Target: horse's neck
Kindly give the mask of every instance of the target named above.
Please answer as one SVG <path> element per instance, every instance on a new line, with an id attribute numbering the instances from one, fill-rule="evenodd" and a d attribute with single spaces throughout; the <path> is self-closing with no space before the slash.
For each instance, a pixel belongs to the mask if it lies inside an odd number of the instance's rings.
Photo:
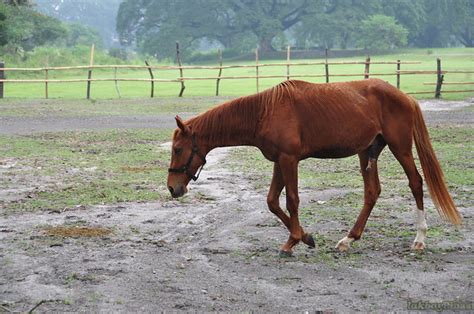
<path id="1" fill-rule="evenodd" d="M 209 111 L 195 118 L 194 124 L 197 126 L 196 131 L 199 137 L 206 141 L 209 150 L 219 147 L 247 145 L 255 145 L 255 138 L 258 121 L 260 117 L 260 105 L 252 99 L 239 99 L 223 105 L 215 109 Z"/>

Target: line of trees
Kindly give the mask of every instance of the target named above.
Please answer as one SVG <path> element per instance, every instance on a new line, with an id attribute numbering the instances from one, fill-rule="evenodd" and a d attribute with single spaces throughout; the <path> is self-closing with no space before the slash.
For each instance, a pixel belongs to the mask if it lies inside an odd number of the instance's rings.
<path id="1" fill-rule="evenodd" d="M 136 47 L 142 52 L 161 57 L 171 57 L 174 53 L 174 42 L 179 39 L 184 53 L 198 50 L 202 47 L 217 46 L 240 52 L 246 52 L 258 45 L 263 53 L 281 48 L 288 44 L 301 48 L 353 48 L 386 49 L 408 46 L 421 47 L 474 46 L 474 0 L 265 0 L 125 0 L 120 6 L 117 18 L 117 28 L 122 44 Z"/>
<path id="2" fill-rule="evenodd" d="M 39 46 L 74 47 L 95 43 L 99 49 L 102 45 L 102 38 L 97 30 L 84 24 L 95 25 L 103 30 L 112 20 L 109 15 L 117 15 L 116 26 L 122 45 L 157 58 L 173 58 L 175 54 L 175 40 L 180 41 L 182 53 L 187 54 L 219 47 L 225 49 L 228 55 L 246 53 L 258 46 L 263 54 L 270 51 L 282 49 L 288 45 L 302 49 L 332 49 L 365 48 L 371 50 L 385 50 L 407 46 L 420 47 L 474 46 L 474 0 L 192 0 L 123 0 L 116 14 L 119 0 L 0 0 L 0 50 L 2 54 L 23 55 Z M 113 48 L 109 54 L 121 58 L 127 57 L 123 49 Z M 40 11 L 60 17 L 64 20 L 77 22 L 62 22 L 56 18 L 40 13 Z"/>

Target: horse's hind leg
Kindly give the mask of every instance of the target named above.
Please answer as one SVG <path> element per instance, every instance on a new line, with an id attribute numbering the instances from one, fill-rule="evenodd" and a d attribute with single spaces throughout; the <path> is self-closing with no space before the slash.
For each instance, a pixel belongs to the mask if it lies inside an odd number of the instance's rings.
<path id="1" fill-rule="evenodd" d="M 417 207 L 416 213 L 417 217 L 417 233 L 413 244 L 412 249 L 417 250 L 422 250 L 426 247 L 424 242 L 426 237 L 427 226 L 424 209 L 423 199 L 422 178 L 417 169 L 414 160 L 411 148 L 411 142 L 409 147 L 402 148 L 389 144 L 390 149 L 402 166 L 409 180 L 409 186 L 415 199 Z"/>
<path id="2" fill-rule="evenodd" d="M 376 146 L 372 146 L 359 154 L 360 167 L 364 182 L 364 205 L 354 225 L 347 236 L 340 240 L 335 248 L 341 251 L 346 251 L 350 247 L 350 243 L 360 238 L 365 228 L 369 216 L 381 192 L 381 188 L 378 175 L 378 169 L 376 161 L 381 152 L 386 145 L 382 137 Z"/>
<path id="3" fill-rule="evenodd" d="M 274 168 L 272 181 L 270 186 L 270 190 L 267 199 L 267 203 L 270 211 L 273 213 L 282 221 L 289 231 L 291 231 L 290 222 L 290 217 L 282 210 L 280 206 L 279 199 L 282 190 L 284 186 L 284 183 L 278 163 L 274 163 Z M 304 232 L 303 228 L 301 226 L 302 237 L 302 241 L 309 246 L 314 248 L 315 244 L 313 238 L 310 234 Z"/>

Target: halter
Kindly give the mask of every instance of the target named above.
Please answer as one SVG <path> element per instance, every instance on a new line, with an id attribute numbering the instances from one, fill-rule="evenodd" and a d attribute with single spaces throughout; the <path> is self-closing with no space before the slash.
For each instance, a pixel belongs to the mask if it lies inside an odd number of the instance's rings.
<path id="1" fill-rule="evenodd" d="M 203 168 L 206 163 L 206 160 L 203 154 L 200 153 L 197 146 L 195 133 L 192 136 L 192 151 L 190 156 L 186 164 L 183 166 L 179 168 L 170 168 L 167 170 L 171 173 L 185 173 L 188 177 L 194 181 L 198 179 L 201 172 Z M 195 155 L 197 155 L 203 162 L 197 173 L 197 175 L 193 175 L 189 170 L 189 166 L 190 167 L 192 162 Z"/>

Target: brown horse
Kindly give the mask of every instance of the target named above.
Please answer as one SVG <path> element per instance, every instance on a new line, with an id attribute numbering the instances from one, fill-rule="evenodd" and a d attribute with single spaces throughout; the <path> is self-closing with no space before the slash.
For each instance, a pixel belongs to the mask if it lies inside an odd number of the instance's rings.
<path id="1" fill-rule="evenodd" d="M 412 144 L 414 139 L 423 172 L 433 201 L 441 216 L 456 224 L 461 224 L 461 217 L 447 189 L 441 168 L 433 150 L 419 105 L 415 100 L 384 81 L 376 79 L 341 83 L 317 84 L 301 81 L 286 81 L 263 92 L 229 101 L 187 121 L 182 121 L 177 115 L 176 120 L 178 126 L 173 136 L 171 162 L 167 185 L 173 197 L 179 197 L 187 192 L 187 185 L 191 179 L 196 180 L 204 164 L 207 153 L 217 147 L 247 145 L 258 147 L 265 157 L 274 163 L 273 177 L 267 201 L 269 209 L 280 219 L 290 232 L 289 240 L 281 247 L 281 255 L 291 255 L 293 247 L 301 241 L 312 247 L 315 245 L 312 236 L 301 228 L 298 216 L 299 197 L 298 192 L 298 162 L 309 157 L 324 158 L 341 158 L 358 154 L 364 183 L 364 205 L 352 229 L 335 247 L 342 251 L 348 250 L 351 242 L 360 238 L 370 214 L 381 191 L 376 160 L 386 144 L 405 170 L 417 207 L 417 233 L 412 249 L 423 250 L 427 230 L 423 202 L 422 178 L 416 168 L 412 152 Z M 280 208 L 279 197 L 284 186 L 286 190 L 286 205 L 289 216 Z"/>

